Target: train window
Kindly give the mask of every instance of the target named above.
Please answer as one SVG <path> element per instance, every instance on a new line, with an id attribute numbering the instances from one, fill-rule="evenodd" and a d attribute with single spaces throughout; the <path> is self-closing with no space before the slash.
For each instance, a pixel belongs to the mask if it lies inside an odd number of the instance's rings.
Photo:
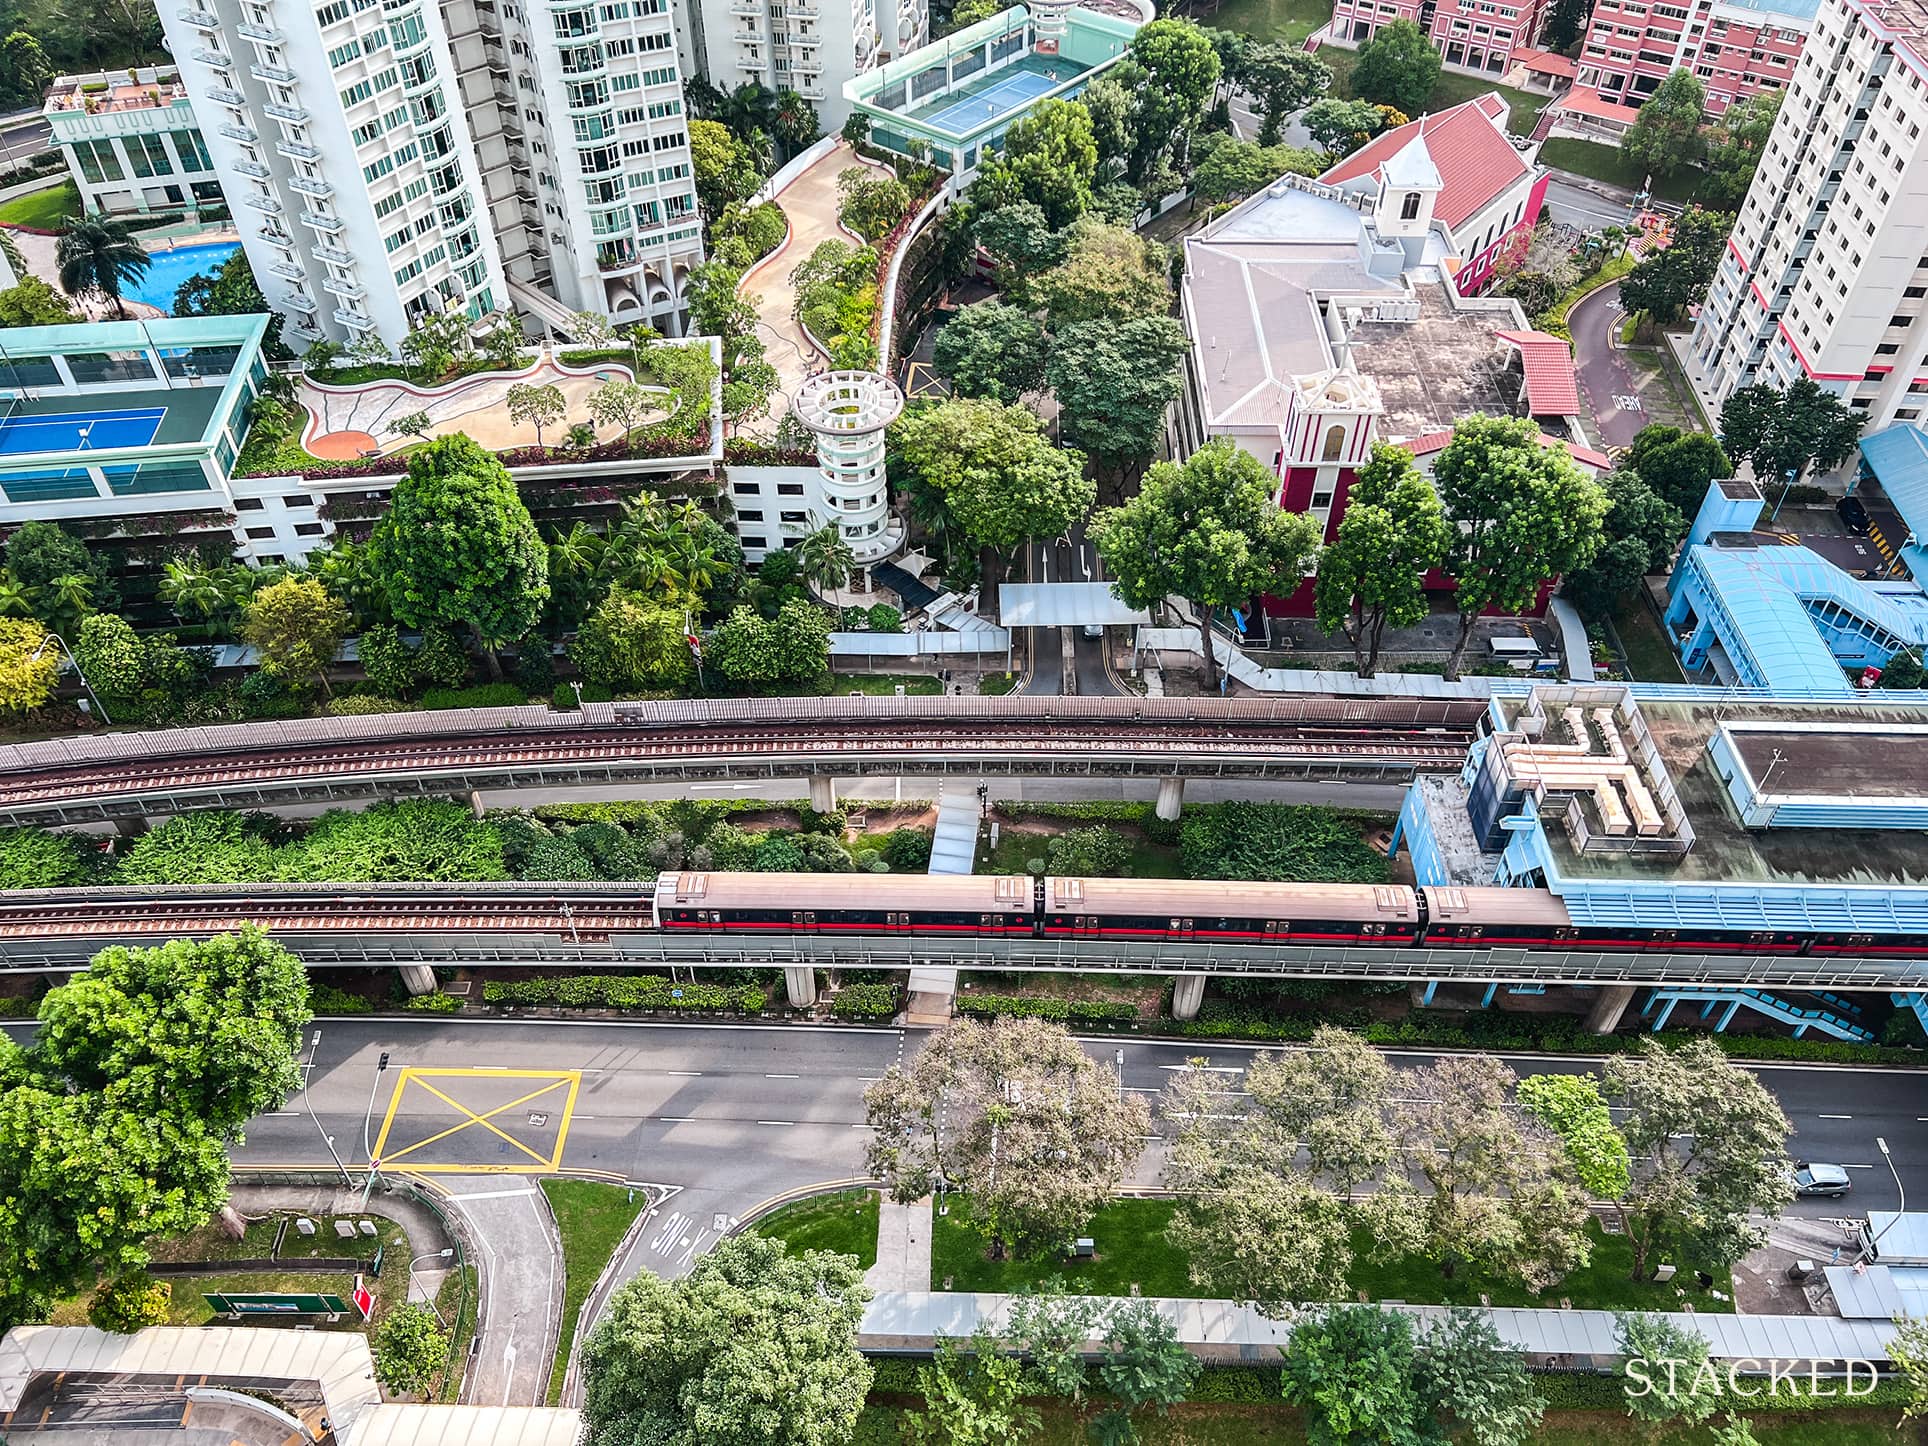
<path id="1" fill-rule="evenodd" d="M 804 922 L 805 916 L 801 911 L 793 911 L 791 915 L 791 921 L 793 925 L 798 925 Z"/>
<path id="2" fill-rule="evenodd" d="M 1557 941 L 1570 941 L 1579 938 L 1578 930 L 1571 927 L 1562 926 L 1554 928 L 1551 932 L 1553 938 Z"/>

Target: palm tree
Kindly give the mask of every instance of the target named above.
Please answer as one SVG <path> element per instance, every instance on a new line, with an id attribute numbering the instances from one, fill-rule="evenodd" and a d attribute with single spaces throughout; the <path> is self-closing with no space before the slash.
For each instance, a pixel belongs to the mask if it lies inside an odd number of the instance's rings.
<path id="1" fill-rule="evenodd" d="M 818 138 L 819 126 L 817 113 L 809 101 L 793 89 L 785 88 L 777 93 L 770 118 L 770 131 L 789 155 L 794 155 L 811 145 Z"/>
<path id="2" fill-rule="evenodd" d="M 821 591 L 829 591 L 843 587 L 856 567 L 854 553 L 837 524 L 822 525 L 804 537 L 796 550 L 798 574 L 805 582 Z"/>
<path id="3" fill-rule="evenodd" d="M 580 520 L 575 520 L 566 533 L 556 533 L 549 549 L 550 572 L 552 579 L 566 580 L 593 574 L 607 544 L 605 539 Z"/>
<path id="4" fill-rule="evenodd" d="M 741 140 L 748 141 L 754 131 L 770 129 L 776 108 L 776 94 L 758 82 L 746 81 L 720 97 L 715 106 L 715 117 Z"/>
<path id="5" fill-rule="evenodd" d="M 138 282 L 151 266 L 151 258 L 123 223 L 98 216 L 84 216 L 73 220 L 57 240 L 56 255 L 60 285 L 72 296 L 92 292 L 113 302 L 117 317 L 126 318 L 122 295 L 123 286 Z"/>
<path id="6" fill-rule="evenodd" d="M 203 620 L 211 618 L 228 600 L 218 574 L 202 566 L 197 559 L 175 559 L 164 564 L 163 575 L 158 590 L 160 596 L 183 622 L 187 621 L 190 612 L 198 614 Z"/>

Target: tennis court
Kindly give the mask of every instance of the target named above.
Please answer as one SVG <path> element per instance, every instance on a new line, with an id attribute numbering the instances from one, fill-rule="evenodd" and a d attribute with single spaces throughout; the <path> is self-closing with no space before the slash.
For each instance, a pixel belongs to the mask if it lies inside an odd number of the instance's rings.
<path id="1" fill-rule="evenodd" d="M 981 91 L 927 114 L 914 114 L 913 119 L 952 135 L 964 136 L 1044 95 L 1063 82 L 1059 77 L 1025 69 L 1009 73 Z"/>
<path id="2" fill-rule="evenodd" d="M 0 456 L 83 450 L 108 450 L 146 446 L 153 442 L 168 411 L 166 407 L 53 414 L 13 414 L 13 403 L 6 403 L 6 415 L 0 417 Z"/>

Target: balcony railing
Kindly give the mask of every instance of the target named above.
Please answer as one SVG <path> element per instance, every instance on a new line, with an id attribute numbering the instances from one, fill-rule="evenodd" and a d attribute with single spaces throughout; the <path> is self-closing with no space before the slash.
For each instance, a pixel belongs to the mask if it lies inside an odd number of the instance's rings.
<path id="1" fill-rule="evenodd" d="M 189 53 L 191 58 L 200 63 L 216 68 L 225 70 L 233 67 L 235 62 L 232 56 L 222 51 L 203 47 L 194 47 Z"/>
<path id="2" fill-rule="evenodd" d="M 240 22 L 235 27 L 236 33 L 250 40 L 268 44 L 280 44 L 284 38 L 281 32 L 273 27 L 246 22 Z"/>
<path id="3" fill-rule="evenodd" d="M 307 314 L 313 314 L 318 310 L 317 305 L 311 298 L 299 293 L 289 293 L 284 298 L 285 305 Z"/>
<path id="4" fill-rule="evenodd" d="M 290 179 L 288 183 L 290 189 L 307 196 L 325 199 L 333 194 L 335 188 L 328 181 L 315 177 L 297 176 Z"/>
<path id="5" fill-rule="evenodd" d="M 282 203 L 274 197 L 249 193 L 243 196 L 243 203 L 252 209 L 271 215 L 280 215 L 284 209 Z"/>
<path id="6" fill-rule="evenodd" d="M 284 67 L 257 63 L 249 66 L 250 75 L 265 82 L 287 85 L 295 84 L 299 78 L 297 72 Z"/>
<path id="7" fill-rule="evenodd" d="M 311 249 L 312 254 L 322 261 L 343 265 L 352 264 L 355 258 L 351 253 L 341 248 L 325 244 L 316 244 Z"/>
<path id="8" fill-rule="evenodd" d="M 258 162 L 247 160 L 234 162 L 233 169 L 243 175 L 258 179 L 267 179 L 271 174 L 270 168 Z"/>
<path id="9" fill-rule="evenodd" d="M 323 289 L 346 301 L 361 301 L 368 294 L 363 286 L 351 280 L 328 277 L 322 281 Z"/>
<path id="10" fill-rule="evenodd" d="M 299 219 L 303 224 L 320 231 L 332 234 L 342 231 L 345 225 L 344 219 L 336 215 L 314 212 L 304 211 L 299 214 Z"/>
<path id="11" fill-rule="evenodd" d="M 278 153 L 298 160 L 311 161 L 319 159 L 320 153 L 319 148 L 306 143 L 283 139 L 276 142 L 275 148 Z"/>
<path id="12" fill-rule="evenodd" d="M 241 107 L 247 104 L 246 96 L 241 92 L 225 87 L 210 87 L 206 92 L 211 99 L 218 103 L 233 107 Z"/>
<path id="13" fill-rule="evenodd" d="M 219 133 L 225 137 L 246 144 L 257 144 L 259 139 L 257 132 L 251 127 L 238 124 L 225 124 L 218 127 Z"/>
<path id="14" fill-rule="evenodd" d="M 375 325 L 374 320 L 366 314 L 346 308 L 338 308 L 333 314 L 336 321 L 341 324 L 357 330 L 372 330 Z"/>
<path id="15" fill-rule="evenodd" d="M 276 262 L 267 268 L 272 275 L 291 281 L 300 282 L 306 280 L 306 274 L 302 267 L 290 262 Z"/>
<path id="16" fill-rule="evenodd" d="M 271 117 L 294 124 L 306 124 L 310 118 L 310 112 L 303 106 L 273 102 L 263 103 L 261 110 Z"/>
<path id="17" fill-rule="evenodd" d="M 194 28 L 211 32 L 218 32 L 221 28 L 221 22 L 218 16 L 211 12 L 194 8 L 187 8 L 177 12 L 178 19 Z"/>

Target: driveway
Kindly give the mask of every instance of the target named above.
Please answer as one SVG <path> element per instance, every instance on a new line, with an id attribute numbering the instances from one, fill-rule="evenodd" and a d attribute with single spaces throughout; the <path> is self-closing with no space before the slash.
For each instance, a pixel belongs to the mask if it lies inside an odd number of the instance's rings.
<path id="1" fill-rule="evenodd" d="M 1617 347 L 1612 339 L 1623 317 L 1617 281 L 1586 296 L 1570 310 L 1568 321 L 1575 349 L 1575 367 L 1579 388 L 1591 420 L 1590 432 L 1597 443 L 1611 450 L 1628 446 L 1642 427 L 1662 422 L 1688 430 L 1702 430 L 1692 403 L 1680 392 L 1681 383 L 1657 347 Z"/>

